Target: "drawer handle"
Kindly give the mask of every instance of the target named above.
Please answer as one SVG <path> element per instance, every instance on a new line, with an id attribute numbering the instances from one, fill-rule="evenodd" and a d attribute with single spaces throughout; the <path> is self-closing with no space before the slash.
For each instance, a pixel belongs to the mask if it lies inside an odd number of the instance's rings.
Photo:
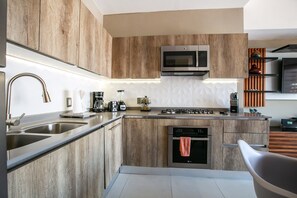
<path id="1" fill-rule="evenodd" d="M 111 130 L 116 127 L 122 124 L 120 123 L 117 124 L 108 129 L 109 130 Z"/>
<path id="2" fill-rule="evenodd" d="M 196 141 L 209 141 L 209 138 L 191 138 L 191 140 Z M 176 140 L 180 140 L 180 138 L 178 137 L 174 137 L 171 139 Z"/>
<path id="3" fill-rule="evenodd" d="M 267 145 L 261 144 L 248 144 L 253 148 L 267 148 Z M 229 148 L 233 148 L 238 147 L 238 144 L 223 144 L 223 146 Z"/>

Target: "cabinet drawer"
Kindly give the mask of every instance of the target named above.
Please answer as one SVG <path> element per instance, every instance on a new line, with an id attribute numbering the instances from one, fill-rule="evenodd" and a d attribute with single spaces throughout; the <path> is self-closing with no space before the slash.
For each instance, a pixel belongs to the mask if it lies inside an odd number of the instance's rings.
<path id="1" fill-rule="evenodd" d="M 121 125 L 122 119 L 119 119 L 105 126 L 106 131 L 107 130 L 111 130 L 116 127 Z"/>
<path id="2" fill-rule="evenodd" d="M 267 147 L 268 143 L 268 134 L 263 134 L 245 133 L 224 133 L 223 138 L 223 144 L 227 147 L 232 147 L 232 145 L 237 145 L 237 141 L 240 139 L 245 141 L 249 144 L 254 145 L 262 145 L 266 147 Z"/>
<path id="3" fill-rule="evenodd" d="M 268 133 L 269 131 L 269 121 L 243 120 L 224 120 L 224 132 L 231 133 L 235 133 L 239 132 L 244 133 Z"/>

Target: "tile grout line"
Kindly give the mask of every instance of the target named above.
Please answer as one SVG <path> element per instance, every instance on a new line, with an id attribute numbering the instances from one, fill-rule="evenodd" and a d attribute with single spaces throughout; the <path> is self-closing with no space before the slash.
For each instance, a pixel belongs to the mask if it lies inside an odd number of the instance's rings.
<path id="1" fill-rule="evenodd" d="M 171 198 L 173 198 L 173 194 L 172 183 L 172 175 L 170 175 L 170 184 L 171 194 Z"/>
<path id="2" fill-rule="evenodd" d="M 224 198 L 226 198 L 224 194 L 221 189 L 217 183 L 217 180 L 215 179 L 213 179 L 217 187 L 221 193 Z"/>
<path id="3" fill-rule="evenodd" d="M 127 178 L 125 183 L 120 193 L 120 194 L 119 198 L 121 198 L 123 194 L 123 192 L 127 184 L 129 179 L 130 179 L 130 175 L 128 175 L 128 178 Z"/>

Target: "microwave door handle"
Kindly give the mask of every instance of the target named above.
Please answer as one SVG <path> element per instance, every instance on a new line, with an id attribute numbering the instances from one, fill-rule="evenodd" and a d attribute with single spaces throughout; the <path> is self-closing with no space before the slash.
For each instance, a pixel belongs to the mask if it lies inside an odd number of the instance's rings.
<path id="1" fill-rule="evenodd" d="M 196 67 L 200 66 L 198 64 L 198 49 L 196 52 Z"/>

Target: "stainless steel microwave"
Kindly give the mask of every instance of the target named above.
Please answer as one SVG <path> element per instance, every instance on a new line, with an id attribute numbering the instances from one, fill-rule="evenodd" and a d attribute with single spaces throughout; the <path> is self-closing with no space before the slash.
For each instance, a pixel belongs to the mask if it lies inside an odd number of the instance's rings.
<path id="1" fill-rule="evenodd" d="M 161 74 L 164 75 L 203 75 L 209 71 L 209 45 L 188 45 L 186 46 L 161 46 Z"/>

